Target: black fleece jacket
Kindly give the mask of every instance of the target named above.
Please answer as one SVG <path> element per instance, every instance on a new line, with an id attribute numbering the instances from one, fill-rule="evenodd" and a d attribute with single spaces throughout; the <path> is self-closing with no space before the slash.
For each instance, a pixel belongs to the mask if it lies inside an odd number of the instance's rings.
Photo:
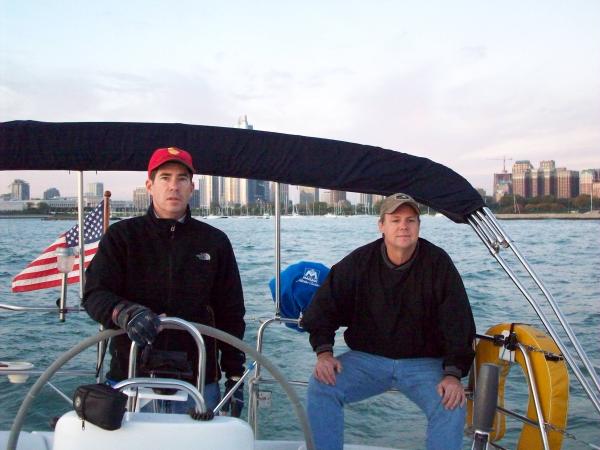
<path id="1" fill-rule="evenodd" d="M 112 309 L 123 299 L 149 307 L 157 314 L 164 314 L 212 326 L 243 340 L 245 330 L 243 294 L 238 268 L 230 242 L 223 232 L 205 223 L 192 219 L 188 208 L 184 222 L 156 218 L 151 205 L 146 215 L 117 222 L 110 226 L 100 242 L 97 253 L 86 271 L 86 282 L 83 305 L 91 317 L 108 328 L 118 328 L 111 320 Z M 205 379 L 208 384 L 221 378 L 221 368 L 228 377 L 242 375 L 245 355 L 233 347 L 204 336 L 207 357 Z M 197 351 L 193 339 L 187 332 L 176 330 L 162 331 L 153 345 L 153 349 L 185 352 L 193 370 L 193 382 L 197 374 Z M 126 334 L 112 339 L 110 350 L 112 358 L 108 377 L 115 380 L 126 379 L 130 342 Z M 220 350 L 220 368 L 217 355 Z"/>
<path id="2" fill-rule="evenodd" d="M 394 359 L 422 357 L 443 357 L 445 373 L 460 377 L 466 375 L 471 365 L 474 354 L 472 347 L 475 331 L 475 327 L 470 305 L 460 275 L 445 251 L 420 237 L 417 249 L 410 262 L 398 268 L 391 267 L 382 253 L 383 239 L 379 239 L 355 250 L 333 266 L 327 278 L 313 299 L 302 320 L 303 327 L 310 332 L 310 342 L 316 352 L 333 347 L 335 331 L 340 327 L 347 327 L 343 337 L 351 349 L 379 355 Z"/>

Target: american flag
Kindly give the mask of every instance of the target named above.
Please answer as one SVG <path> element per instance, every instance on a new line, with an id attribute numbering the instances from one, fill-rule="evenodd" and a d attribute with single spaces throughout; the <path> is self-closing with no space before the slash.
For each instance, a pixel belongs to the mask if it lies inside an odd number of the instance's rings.
<path id="1" fill-rule="evenodd" d="M 61 247 L 79 247 L 79 227 L 76 225 L 62 234 L 20 273 L 12 279 L 12 292 L 24 292 L 60 286 L 63 274 L 58 271 L 55 250 Z M 84 222 L 84 236 L 85 250 L 84 269 L 88 266 L 96 252 L 103 230 L 103 199 L 94 210 L 86 215 Z M 77 258 L 74 266 L 67 278 L 68 283 L 75 283 L 79 281 L 79 258 Z"/>

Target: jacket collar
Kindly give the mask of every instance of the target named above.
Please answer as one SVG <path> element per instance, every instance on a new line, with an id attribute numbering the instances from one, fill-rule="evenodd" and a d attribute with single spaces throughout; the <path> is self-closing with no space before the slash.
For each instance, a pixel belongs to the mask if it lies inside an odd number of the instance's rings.
<path id="1" fill-rule="evenodd" d="M 178 227 L 185 226 L 190 222 L 191 218 L 191 208 L 187 205 L 185 214 L 182 222 L 172 219 L 163 219 L 157 217 L 154 210 L 152 201 L 151 201 L 147 211 L 146 216 L 149 221 L 156 230 L 160 232 L 168 232 L 174 224 Z"/>

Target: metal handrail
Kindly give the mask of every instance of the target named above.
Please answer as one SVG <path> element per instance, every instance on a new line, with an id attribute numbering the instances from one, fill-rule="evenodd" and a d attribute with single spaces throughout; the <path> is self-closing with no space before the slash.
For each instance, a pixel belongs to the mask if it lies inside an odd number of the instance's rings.
<path id="1" fill-rule="evenodd" d="M 275 253 L 275 316 L 280 317 L 280 283 L 281 261 L 281 222 L 280 199 L 280 183 L 276 182 L 275 185 Z"/>
<path id="2" fill-rule="evenodd" d="M 256 362 L 254 370 L 254 375 L 249 382 L 249 395 L 248 418 L 248 422 L 251 426 L 256 436 L 258 435 L 258 390 L 257 386 L 261 383 L 261 366 L 259 362 Z M 256 351 L 262 354 L 263 344 L 263 337 L 265 329 L 273 323 L 289 323 L 298 324 L 300 319 L 284 318 L 276 316 L 264 321 L 259 327 L 257 331 L 257 336 Z M 290 382 L 290 384 L 296 384 L 300 382 Z"/>
<path id="3" fill-rule="evenodd" d="M 594 367 L 588 357 L 568 322 L 562 313 L 554 298 L 544 285 L 537 274 L 518 249 L 514 244 L 512 240 L 497 221 L 489 209 L 485 207 L 487 219 L 500 232 L 510 248 L 546 298 L 557 318 L 571 341 L 588 372 L 598 391 L 600 394 L 600 379 L 597 374 Z"/>
<path id="4" fill-rule="evenodd" d="M 173 317 L 159 317 L 161 325 L 161 327 L 168 329 L 178 329 L 188 331 L 194 339 L 198 349 L 198 375 L 196 383 L 196 387 L 202 396 L 204 395 L 206 352 L 204 342 L 201 334 L 195 326 L 188 322 L 179 318 Z M 132 340 L 130 351 L 128 374 L 128 378 L 136 378 L 137 347 L 139 346 Z"/>
<path id="5" fill-rule="evenodd" d="M 535 407 L 538 420 L 538 424 L 543 444 L 545 450 L 549 450 L 549 444 L 547 434 L 544 426 L 545 422 L 537 388 L 537 384 L 536 384 L 530 357 L 528 351 L 522 344 L 518 343 L 517 345 L 523 356 L 526 364 L 527 372 Z"/>
<path id="6" fill-rule="evenodd" d="M 199 413 L 203 413 L 206 411 L 206 407 L 204 399 L 201 393 L 191 384 L 182 380 L 166 378 L 132 378 L 120 381 L 113 387 L 116 389 L 121 390 L 132 387 L 139 388 L 153 388 L 174 389 L 186 391 L 194 400 L 196 404 L 196 411 Z M 129 411 L 133 411 L 133 407 L 130 407 Z"/>
<path id="7" fill-rule="evenodd" d="M 233 396 L 237 389 L 241 387 L 244 382 L 249 376 L 255 367 L 257 363 L 256 361 L 249 366 L 240 378 L 223 397 L 219 403 L 214 407 L 213 412 L 216 416 L 219 412 L 223 407 Z"/>
<path id="8" fill-rule="evenodd" d="M 565 358 L 567 362 L 582 386 L 596 410 L 600 413 L 600 401 L 594 393 L 592 388 L 561 338 L 546 316 L 532 296 L 506 262 L 500 255 L 497 247 L 495 248 L 486 235 L 477 221 L 475 215 L 471 215 L 466 219 L 478 236 L 486 246 L 492 255 L 498 262 L 530 304 Z M 515 246 L 507 240 L 512 247 Z"/>
<path id="9" fill-rule="evenodd" d="M 0 309 L 3 309 L 11 311 L 32 311 L 49 312 L 47 311 L 54 312 L 62 312 L 58 306 L 46 307 L 37 307 L 19 306 L 2 303 L 0 303 Z M 67 307 L 62 310 L 64 312 L 81 312 L 86 310 L 80 307 Z"/>

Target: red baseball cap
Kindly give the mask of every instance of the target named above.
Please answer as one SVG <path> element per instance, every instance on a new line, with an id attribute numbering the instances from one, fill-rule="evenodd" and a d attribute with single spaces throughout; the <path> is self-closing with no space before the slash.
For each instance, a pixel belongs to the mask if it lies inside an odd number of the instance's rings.
<path id="1" fill-rule="evenodd" d="M 150 178 L 151 172 L 167 162 L 177 162 L 187 167 L 193 174 L 195 170 L 193 166 L 192 157 L 187 151 L 174 147 L 169 147 L 167 148 L 162 148 L 156 149 L 149 160 L 148 169 L 148 178 Z"/>

